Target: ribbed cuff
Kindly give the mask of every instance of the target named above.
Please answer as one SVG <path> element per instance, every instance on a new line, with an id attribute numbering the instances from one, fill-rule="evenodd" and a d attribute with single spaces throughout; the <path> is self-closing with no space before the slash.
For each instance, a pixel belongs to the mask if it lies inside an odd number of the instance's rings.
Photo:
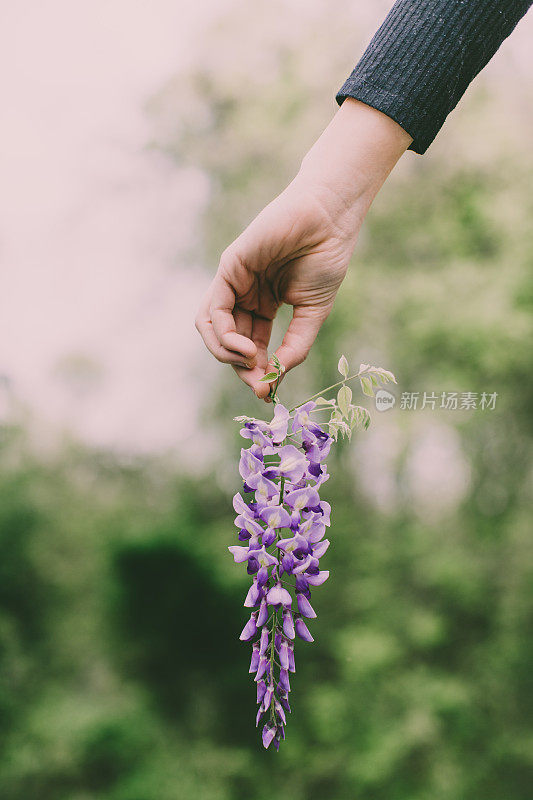
<path id="1" fill-rule="evenodd" d="M 531 5 L 531 0 L 397 0 L 353 71 L 337 95 L 339 105 L 347 97 L 352 97 L 388 115 L 414 138 L 409 149 L 421 154 L 425 152 L 472 80 L 486 64 Z"/>
<path id="2" fill-rule="evenodd" d="M 354 73 L 345 82 L 335 97 L 339 105 L 348 97 L 358 100 L 382 112 L 399 124 L 413 139 L 409 149 L 419 154 L 425 153 L 443 123 L 444 118 L 437 121 L 434 115 L 420 106 L 408 105 L 402 96 L 377 86 Z"/>

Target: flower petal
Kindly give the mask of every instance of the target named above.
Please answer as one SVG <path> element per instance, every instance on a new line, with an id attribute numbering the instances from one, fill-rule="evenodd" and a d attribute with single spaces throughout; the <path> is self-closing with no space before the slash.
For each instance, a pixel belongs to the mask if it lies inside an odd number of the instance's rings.
<path id="1" fill-rule="evenodd" d="M 322 557 L 325 553 L 329 547 L 331 541 L 324 539 L 314 546 L 312 552 L 314 557 L 318 559 Z"/>
<path id="2" fill-rule="evenodd" d="M 284 724 L 286 724 L 286 719 L 285 712 L 283 708 L 278 700 L 276 700 L 274 706 L 275 712 L 276 714 L 282 722 Z"/>
<path id="3" fill-rule="evenodd" d="M 278 548 L 288 553 L 294 553 L 296 554 L 300 552 L 307 554 L 309 546 L 307 539 L 299 534 L 286 539 L 281 539 L 277 544 Z"/>
<path id="4" fill-rule="evenodd" d="M 290 527 L 290 517 L 287 511 L 283 507 L 278 505 L 279 506 L 268 506 L 262 509 L 260 513 L 260 517 L 270 527 L 274 529 Z"/>
<path id="5" fill-rule="evenodd" d="M 283 614 L 283 631 L 285 635 L 288 639 L 295 639 L 295 631 L 292 614 L 290 610 L 286 609 Z"/>
<path id="6" fill-rule="evenodd" d="M 285 553 L 282 559 L 282 566 L 285 572 L 291 575 L 295 560 L 294 556 L 290 553 Z"/>
<path id="7" fill-rule="evenodd" d="M 268 569 L 265 567 L 263 567 L 258 571 L 257 576 L 257 582 L 259 587 L 262 587 L 267 581 L 269 576 L 268 573 Z"/>
<path id="8" fill-rule="evenodd" d="M 254 643 L 251 659 L 249 671 L 250 674 L 256 673 L 259 663 L 259 648 Z"/>
<path id="9" fill-rule="evenodd" d="M 307 462 L 304 454 L 293 445 L 287 445 L 279 449 L 280 462 L 276 469 L 280 475 L 286 477 L 292 482 L 298 482 L 303 476 L 307 467 Z"/>
<path id="10" fill-rule="evenodd" d="M 296 592 L 301 593 L 308 594 L 309 592 L 307 576 L 303 575 L 297 575 L 295 581 L 295 588 Z"/>
<path id="11" fill-rule="evenodd" d="M 260 659 L 255 679 L 256 682 L 260 681 L 264 675 L 267 670 L 269 663 L 268 659 L 263 656 Z"/>
<path id="12" fill-rule="evenodd" d="M 295 566 L 293 566 L 292 572 L 295 576 L 302 573 L 305 572 L 312 562 L 312 558 L 309 554 L 303 561 L 297 562 Z"/>
<path id="13" fill-rule="evenodd" d="M 267 601 L 270 605 L 276 605 L 281 604 L 285 606 L 288 606 L 292 604 L 292 599 L 290 593 L 284 588 L 279 584 L 278 584 L 269 589 L 266 597 Z"/>
<path id="14" fill-rule="evenodd" d="M 260 655 L 263 656 L 268 648 L 269 640 L 269 634 L 268 630 L 265 626 L 262 630 L 261 634 L 259 650 Z"/>
<path id="15" fill-rule="evenodd" d="M 276 557 L 267 552 L 264 546 L 259 549 L 254 551 L 253 550 L 253 555 L 257 560 L 261 567 L 273 566 L 278 563 Z"/>
<path id="16" fill-rule="evenodd" d="M 291 642 L 291 646 L 289 646 L 289 672 L 295 672 L 295 664 L 294 651 L 294 647 Z M 290 707 L 284 706 L 290 713 Z"/>
<path id="17" fill-rule="evenodd" d="M 244 627 L 239 638 L 243 641 L 248 641 L 256 635 L 257 631 L 256 619 L 253 614 Z"/>
<path id="18" fill-rule="evenodd" d="M 246 596 L 244 603 L 244 607 L 252 607 L 256 606 L 259 600 L 260 595 L 260 591 L 255 580 L 250 587 Z"/>
<path id="19" fill-rule="evenodd" d="M 310 415 L 310 413 L 316 406 L 315 402 L 309 401 L 296 409 L 292 425 L 292 431 L 295 432 L 303 428 L 307 428 L 312 422 Z"/>
<path id="20" fill-rule="evenodd" d="M 250 451 L 250 449 L 241 449 L 241 457 L 239 463 L 239 472 L 243 480 L 247 481 L 250 476 L 262 471 L 264 467 L 263 463 L 255 456 Z"/>
<path id="21" fill-rule="evenodd" d="M 257 699 L 256 701 L 257 703 L 261 703 L 263 699 L 267 689 L 266 683 L 262 680 L 257 683 L 257 696 L 256 694 Z"/>
<path id="22" fill-rule="evenodd" d="M 313 586 L 320 586 L 328 579 L 330 574 L 328 570 L 324 570 L 319 572 L 318 574 L 308 574 L 307 572 L 305 576 L 308 583 Z"/>
<path id="23" fill-rule="evenodd" d="M 265 477 L 260 473 L 258 473 L 251 476 L 248 480 L 248 484 L 255 492 L 256 500 L 263 502 L 275 496 L 279 491 L 277 484 Z"/>
<path id="24" fill-rule="evenodd" d="M 281 645 L 279 652 L 280 662 L 281 667 L 288 670 L 290 665 L 289 658 L 289 651 L 288 646 L 285 640 Z"/>
<path id="25" fill-rule="evenodd" d="M 281 443 L 286 437 L 288 428 L 289 416 L 289 412 L 287 408 L 281 404 L 277 403 L 274 410 L 274 416 L 269 426 L 272 436 L 273 442 L 277 444 Z"/>
<path id="26" fill-rule="evenodd" d="M 305 617 L 310 618 L 316 618 L 316 614 L 311 604 L 305 595 L 299 593 L 297 596 L 297 603 L 299 612 Z"/>
<path id="27" fill-rule="evenodd" d="M 250 515 L 250 510 L 248 506 L 242 497 L 240 493 L 236 493 L 233 498 L 233 507 L 236 513 L 240 515 Z"/>
<path id="28" fill-rule="evenodd" d="M 281 668 L 279 676 L 279 683 L 285 692 L 290 692 L 290 686 L 289 675 L 288 670 Z"/>
<path id="29" fill-rule="evenodd" d="M 264 597 L 261 602 L 257 619 L 257 626 L 260 627 L 264 625 L 268 618 L 268 610 L 267 601 L 265 597 Z"/>
<path id="30" fill-rule="evenodd" d="M 298 489 L 289 493 L 284 496 L 284 502 L 286 503 L 292 508 L 296 510 L 300 510 L 306 507 L 311 507 L 315 506 L 320 502 L 318 493 L 314 487 L 305 487 L 307 488 Z"/>
<path id="31" fill-rule="evenodd" d="M 235 545 L 228 547 L 229 552 L 233 555 L 235 563 L 241 563 L 247 560 L 249 555 L 249 547 Z"/>
<path id="32" fill-rule="evenodd" d="M 269 547 L 276 539 L 276 535 L 275 531 L 271 528 L 267 528 L 264 532 L 262 536 L 262 542 L 265 547 Z"/>
<path id="33" fill-rule="evenodd" d="M 323 522 L 313 521 L 315 522 L 310 522 L 306 529 L 306 531 L 304 535 L 308 542 L 314 544 L 320 541 L 324 537 L 325 533 L 325 526 Z M 302 528 L 299 529 L 302 531 Z"/>
<path id="34" fill-rule="evenodd" d="M 276 732 L 276 728 L 269 725 L 264 725 L 262 733 L 262 742 L 265 749 L 269 749 L 268 748 L 275 736 Z"/>
<path id="35" fill-rule="evenodd" d="M 299 618 L 295 621 L 295 626 L 296 634 L 303 640 L 309 642 L 313 642 L 314 640 L 312 636 L 303 619 Z"/>

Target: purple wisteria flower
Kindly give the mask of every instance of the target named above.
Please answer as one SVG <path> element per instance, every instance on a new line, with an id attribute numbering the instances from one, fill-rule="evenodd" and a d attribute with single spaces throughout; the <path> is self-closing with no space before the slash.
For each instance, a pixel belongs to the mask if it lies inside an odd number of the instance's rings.
<path id="1" fill-rule="evenodd" d="M 295 672 L 294 637 L 312 643 L 313 637 L 305 621 L 317 617 L 311 602 L 311 588 L 322 584 L 330 573 L 320 569 L 319 560 L 326 552 L 330 542 L 323 537 L 330 522 L 330 506 L 319 497 L 319 487 L 328 477 L 325 462 L 333 439 L 311 416 L 316 404 L 310 401 L 292 413 L 277 401 L 272 421 L 247 420 L 240 432 L 242 437 L 250 441 L 250 447 L 241 450 L 239 469 L 246 499 L 238 492 L 233 500 L 240 544 L 228 547 L 236 563 L 246 563 L 252 582 L 244 601 L 251 614 L 239 638 L 252 644 L 250 673 L 255 675 L 258 708 L 256 724 L 263 720 L 262 741 L 266 749 L 272 744 L 277 750 L 285 734 L 286 715 L 291 711 L 288 698 L 290 690 L 289 672 Z"/>
<path id="2" fill-rule="evenodd" d="M 319 495 L 320 488 L 329 478 L 325 461 L 339 434 L 349 437 L 356 426 L 367 429 L 370 419 L 367 409 L 352 404 L 352 391 L 346 383 L 359 377 L 363 393 L 372 397 L 377 383 L 397 382 L 394 375 L 386 370 L 363 363 L 356 374 L 348 376 L 349 366 L 343 355 L 338 362 L 338 370 L 344 379 L 323 391 L 340 387 L 336 399 L 313 398 L 290 411 L 280 403 L 276 393 L 284 368 L 274 354 L 271 360 L 274 366 L 262 379 L 272 383 L 271 396 L 275 404 L 273 419 L 269 422 L 246 417 L 235 418 L 244 425 L 239 433 L 250 444 L 241 450 L 239 466 L 245 498 L 239 493 L 233 497 L 239 544 L 228 547 L 235 562 L 245 564 L 252 581 L 243 604 L 251 611 L 239 638 L 252 644 L 252 652 L 249 672 L 255 676 L 258 708 L 256 726 L 263 720 L 262 741 L 266 749 L 272 744 L 277 751 L 285 735 L 286 715 L 291 712 L 288 697 L 291 689 L 289 674 L 295 672 L 294 642 L 296 637 L 306 642 L 314 641 L 307 623 L 318 616 L 311 602 L 311 593 L 328 579 L 330 571 L 321 569 L 320 560 L 327 552 L 331 542 L 324 536 L 330 524 L 331 508 Z M 320 410 L 332 414 L 327 422 L 318 425 L 313 414 Z"/>

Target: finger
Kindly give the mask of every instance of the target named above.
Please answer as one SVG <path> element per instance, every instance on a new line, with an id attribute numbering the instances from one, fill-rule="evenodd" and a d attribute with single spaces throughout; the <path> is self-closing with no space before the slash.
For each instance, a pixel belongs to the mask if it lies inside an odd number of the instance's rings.
<path id="1" fill-rule="evenodd" d="M 307 356 L 328 313 L 319 307 L 305 306 L 296 306 L 293 312 L 293 316 L 281 345 L 276 351 L 276 355 L 287 372 L 303 362 Z"/>
<path id="2" fill-rule="evenodd" d="M 270 392 L 270 384 L 260 380 L 266 373 L 268 362 L 268 350 L 273 324 L 273 320 L 258 316 L 254 316 L 252 334 L 252 339 L 256 345 L 258 350 L 257 361 L 258 366 L 262 368 L 262 374 L 253 388 L 258 398 L 263 399 L 267 398 Z"/>
<path id="3" fill-rule="evenodd" d="M 249 360 L 253 360 L 257 352 L 257 348 L 250 338 L 241 334 L 237 333 L 234 315 L 235 301 L 235 295 L 231 286 L 220 272 L 216 274 L 212 287 L 209 317 L 212 323 L 214 332 L 220 344 L 227 349 L 240 353 Z"/>
<path id="4" fill-rule="evenodd" d="M 202 332 L 202 338 L 207 348 L 218 361 L 240 367 L 248 372 L 252 367 L 252 363 L 239 353 L 229 350 L 221 345 L 214 332 L 211 323 L 208 323 Z"/>
<path id="5" fill-rule="evenodd" d="M 252 339 L 253 316 L 252 312 L 246 310 L 236 306 L 233 313 L 237 335 L 238 334 L 245 337 L 248 339 Z M 257 360 L 257 356 L 253 357 L 246 358 L 246 366 L 252 368 L 256 366 Z"/>
<path id="6" fill-rule="evenodd" d="M 270 339 L 270 335 L 272 328 L 272 320 L 257 316 L 241 309 L 237 309 L 238 313 L 234 315 L 236 323 L 237 332 L 250 336 L 257 347 L 257 367 L 251 370 L 235 368 L 237 374 L 254 392 L 261 399 L 268 395 L 270 389 L 270 385 L 260 380 L 264 376 L 268 360 L 268 354 L 267 350 Z"/>
<path id="7" fill-rule="evenodd" d="M 252 339 L 253 317 L 252 312 L 246 310 L 238 306 L 235 306 L 233 313 L 237 333 L 244 336 L 249 339 Z"/>
<path id="8" fill-rule="evenodd" d="M 226 363 L 237 364 L 247 368 L 251 365 L 249 361 L 239 353 L 230 350 L 221 345 L 214 332 L 211 321 L 208 316 L 208 312 L 210 301 L 210 292 L 208 292 L 202 302 L 196 318 L 195 325 L 203 340 L 207 348 L 217 360 Z"/>
<path id="9" fill-rule="evenodd" d="M 238 365 L 233 365 L 235 372 L 242 381 L 251 388 L 258 397 L 264 397 L 264 392 L 263 387 L 266 387 L 266 393 L 268 394 L 270 386 L 269 384 L 259 381 L 265 374 L 264 368 L 257 366 L 249 370 Z"/>
<path id="10" fill-rule="evenodd" d="M 264 367 L 266 367 L 268 359 L 268 350 L 273 324 L 273 319 L 268 319 L 265 317 L 255 315 L 253 316 L 251 338 L 257 348 L 258 354 L 258 363 Z M 263 359 L 263 363 L 261 363 L 261 359 Z"/>

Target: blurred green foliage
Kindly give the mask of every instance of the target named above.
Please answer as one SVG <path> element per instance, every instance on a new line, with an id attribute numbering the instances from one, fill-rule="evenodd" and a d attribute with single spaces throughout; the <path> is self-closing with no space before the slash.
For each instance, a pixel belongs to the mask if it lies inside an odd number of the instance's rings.
<path id="1" fill-rule="evenodd" d="M 0 476 L 0 721 L 0 797 L 4 800 L 349 800 L 531 800 L 533 781 L 533 541 L 531 535 L 531 445 L 533 401 L 531 179 L 531 161 L 497 148 L 489 164 L 470 163 L 466 157 L 413 159 L 413 167 L 390 182 L 369 216 L 349 275 L 309 361 L 282 384 L 282 397 L 299 399 L 333 380 L 339 352 L 392 369 L 400 379 L 399 391 L 497 391 L 499 403 L 493 412 L 390 412 L 374 415 L 373 428 L 399 440 L 391 467 L 386 436 L 374 469 L 391 473 L 393 501 L 383 506 L 360 484 L 367 451 L 362 441 L 339 445 L 323 495 L 333 504 L 332 547 L 327 557 L 332 579 L 316 593 L 315 645 L 299 644 L 287 738 L 279 753 L 262 751 L 254 728 L 255 700 L 247 647 L 239 642 L 247 578 L 226 553 L 235 537 L 230 496 L 239 488 L 235 457 L 240 447 L 232 416 L 260 410 L 245 391 L 224 375 L 205 415 L 226 445 L 212 454 L 213 470 L 199 478 L 187 477 L 186 463 L 177 474 L 158 460 L 128 460 L 70 445 L 57 458 L 35 456 L 22 430 L 6 429 L 1 444 L 3 470 Z M 225 76 L 223 65 L 192 76 L 189 86 L 173 83 L 153 103 L 155 120 L 188 90 L 202 108 L 172 143 L 166 133 L 155 144 L 208 170 L 214 190 L 205 219 L 205 257 L 211 260 L 296 169 L 311 118 L 318 133 L 323 97 L 306 100 L 305 71 L 280 48 L 269 90 Z M 439 489 L 420 506 L 407 467 L 428 425 L 457 440 L 468 465 L 456 503 L 440 508 Z"/>

